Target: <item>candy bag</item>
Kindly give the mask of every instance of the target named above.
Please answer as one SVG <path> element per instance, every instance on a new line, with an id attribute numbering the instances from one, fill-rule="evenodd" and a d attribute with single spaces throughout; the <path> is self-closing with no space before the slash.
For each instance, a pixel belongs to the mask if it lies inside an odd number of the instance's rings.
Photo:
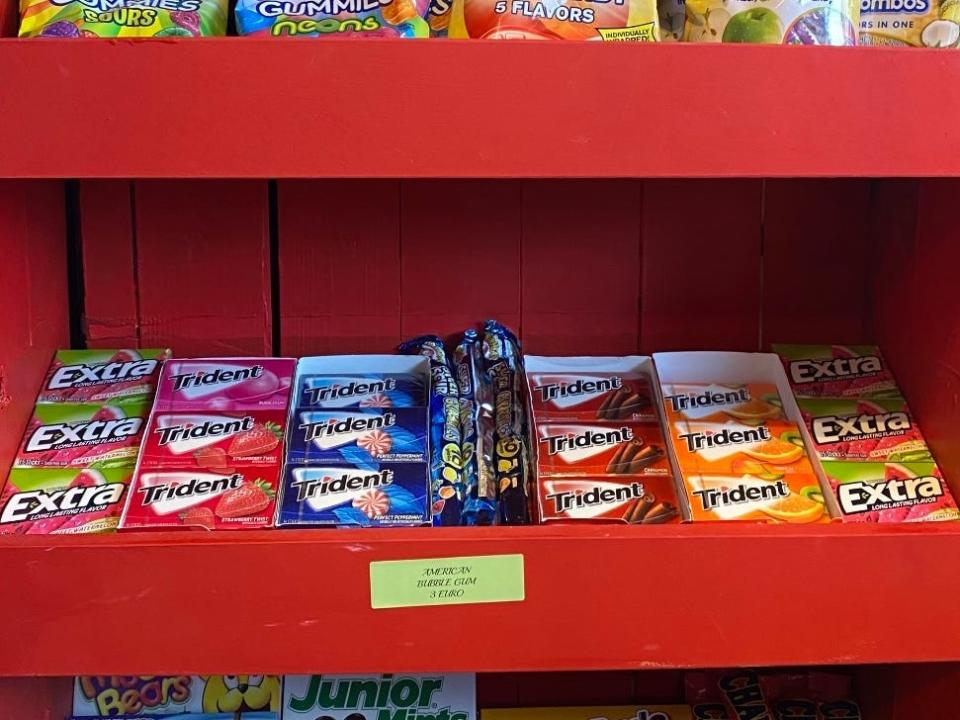
<path id="1" fill-rule="evenodd" d="M 684 39 L 693 42 L 754 43 L 801 45 L 856 45 L 861 3 L 857 0 L 773 0 L 760 4 L 752 0 L 686 0 L 686 19 Z"/>
<path id="2" fill-rule="evenodd" d="M 493 454 L 498 496 L 498 523 L 511 525 L 530 524 L 529 480 L 530 474 L 526 405 L 524 399 L 525 375 L 518 341 L 511 331 L 496 321 L 488 320 L 484 327 L 484 345 L 485 373 L 489 379 L 494 399 L 495 441 Z"/>
<path id="3" fill-rule="evenodd" d="M 382 38 L 386 37 L 425 38 L 430 36 L 430 26 L 425 18 L 430 0 L 238 0 L 235 13 L 238 33 L 242 35 L 275 36 L 300 36 L 330 38 Z"/>
<path id="4" fill-rule="evenodd" d="M 461 474 L 460 394 L 456 378 L 441 339 L 435 336 L 422 336 L 401 344 L 398 349 L 403 354 L 424 356 L 430 360 L 431 386 L 429 405 L 430 437 L 430 470 L 433 510 L 433 525 L 438 526 L 460 525 L 464 491 Z"/>
<path id="5" fill-rule="evenodd" d="M 171 37 L 222 36 L 226 34 L 227 16 L 227 0 L 21 0 L 21 22 L 19 36 L 24 37 L 44 37 L 67 38 L 90 37 Z"/>
<path id="6" fill-rule="evenodd" d="M 911 46 L 915 47 L 956 48 L 960 45 L 960 0 L 862 0 L 859 42 L 863 45 L 897 47 Z"/>
<path id="7" fill-rule="evenodd" d="M 454 0 L 447 34 L 452 38 L 522 39 L 542 39 L 655 42 L 660 40 L 659 20 L 656 0 L 620 0 L 599 4 L 592 0 Z"/>
<path id="8" fill-rule="evenodd" d="M 496 426 L 494 414 L 494 394 L 489 375 L 484 371 L 481 345 L 477 332 L 473 330 L 467 330 L 457 350 L 458 376 L 468 375 L 473 397 L 468 399 L 461 397 L 461 418 L 466 410 L 470 419 L 463 421 L 463 442 L 467 443 L 471 432 L 474 438 L 473 451 L 475 471 L 465 474 L 465 498 L 463 516 L 463 525 L 490 525 L 495 522 L 497 514 L 497 485 L 494 468 L 494 453 Z"/>

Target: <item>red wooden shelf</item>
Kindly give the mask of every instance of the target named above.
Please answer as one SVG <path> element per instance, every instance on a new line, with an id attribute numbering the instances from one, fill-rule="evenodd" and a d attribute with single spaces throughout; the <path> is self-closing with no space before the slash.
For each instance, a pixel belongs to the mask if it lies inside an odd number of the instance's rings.
<path id="1" fill-rule="evenodd" d="M 960 117 L 960 53 L 863 48 L 467 42 L 333 42 L 230 38 L 200 40 L 0 41 L 0 124 L 11 139 L 0 156 L 0 177 L 613 177 L 960 176 L 960 154 L 950 152 L 952 123 L 930 120 Z"/>
<path id="2" fill-rule="evenodd" d="M 785 526 L 703 525 L 654 528 L 529 528 L 290 531 L 209 534 L 187 533 L 45 538 L 5 538 L 0 544 L 0 606 L 5 609 L 4 641 L 0 646 L 0 675 L 138 674 L 176 672 L 213 673 L 228 667 L 250 672 L 439 671 L 548 670 L 933 661 L 960 660 L 960 578 L 953 560 L 960 555 L 960 528 L 943 526 L 789 528 Z M 515 603 L 381 610 L 370 610 L 368 567 L 372 560 L 519 553 L 526 557 L 526 601 Z"/>

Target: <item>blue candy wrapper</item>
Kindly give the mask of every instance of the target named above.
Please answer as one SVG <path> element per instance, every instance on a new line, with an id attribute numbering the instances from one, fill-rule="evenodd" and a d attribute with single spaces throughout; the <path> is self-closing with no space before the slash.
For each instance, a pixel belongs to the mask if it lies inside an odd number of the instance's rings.
<path id="1" fill-rule="evenodd" d="M 430 466 L 433 525 L 439 526 L 461 525 L 464 491 L 462 474 L 460 393 L 457 380 L 442 340 L 438 337 L 427 335 L 402 343 L 398 348 L 401 353 L 412 355 L 421 355 L 429 359 L 431 376 L 430 409 Z"/>
<path id="2" fill-rule="evenodd" d="M 336 466 L 287 467 L 285 473 L 277 521 L 279 527 L 302 526 L 321 526 L 366 527 L 427 524 L 430 520 L 428 468 L 424 463 L 399 463 L 395 464 L 371 464 L 360 467 Z"/>
<path id="3" fill-rule="evenodd" d="M 426 378 L 413 374 L 387 373 L 365 373 L 361 374 L 306 374 L 298 377 L 296 407 L 304 409 L 398 408 L 427 407 Z"/>
<path id="4" fill-rule="evenodd" d="M 493 393 L 488 379 L 484 376 L 482 368 L 483 361 L 479 337 L 475 330 L 469 328 L 454 353 L 454 358 L 460 393 L 461 427 L 461 456 L 463 464 L 464 502 L 462 516 L 462 525 L 492 525 L 496 519 L 497 505 L 496 481 L 493 463 L 493 452 L 495 429 L 493 413 Z"/>
<path id="5" fill-rule="evenodd" d="M 423 463 L 428 459 L 427 422 L 423 408 L 401 408 L 396 409 L 314 410 L 297 409 L 292 414 L 288 428 L 287 463 L 291 465 L 355 465 L 362 466 L 382 462 L 400 462 Z"/>

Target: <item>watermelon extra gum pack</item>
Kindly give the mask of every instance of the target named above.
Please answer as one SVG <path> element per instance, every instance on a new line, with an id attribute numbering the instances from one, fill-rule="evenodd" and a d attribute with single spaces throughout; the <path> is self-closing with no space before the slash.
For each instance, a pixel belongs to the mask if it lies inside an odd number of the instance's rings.
<path id="1" fill-rule="evenodd" d="M 21 0 L 21 21 L 19 35 L 23 37 L 82 38 L 93 37 L 105 38 L 222 36 L 226 34 L 227 0 Z"/>
<path id="2" fill-rule="evenodd" d="M 104 402 L 115 399 L 133 396 L 150 396 L 154 394 L 161 365 L 170 355 L 170 349 L 72 350 L 61 350 L 56 352 L 46 375 L 37 399 L 37 403 L 70 402 Z"/>
<path id="3" fill-rule="evenodd" d="M 690 42 L 754 43 L 796 45 L 826 45 L 843 46 L 856 45 L 860 13 L 860 0 L 772 0 L 760 4 L 753 0 L 687 0 L 684 39 Z"/>
<path id="4" fill-rule="evenodd" d="M 133 467 L 136 460 L 150 406 L 149 399 L 133 399 L 109 404 L 91 403 L 53 403 L 36 405 L 26 430 L 14 464 L 15 468 L 44 467 L 49 468 L 85 468 Z"/>
<path id="5" fill-rule="evenodd" d="M 626 42 L 656 42 L 660 40 L 659 18 L 656 0 L 615 0 L 600 4 L 590 0 L 454 0 L 449 20 L 448 37 L 455 38 L 561 40 L 580 40 Z"/>
<path id="6" fill-rule="evenodd" d="M 117 528 L 132 469 L 15 469 L 10 472 L 0 496 L 0 534 L 70 534 L 108 532 Z"/>
<path id="7" fill-rule="evenodd" d="M 425 38 L 430 37 L 430 26 L 427 21 L 429 0 L 239 0 L 236 7 L 236 22 L 239 35 L 286 37 L 349 38 Z"/>

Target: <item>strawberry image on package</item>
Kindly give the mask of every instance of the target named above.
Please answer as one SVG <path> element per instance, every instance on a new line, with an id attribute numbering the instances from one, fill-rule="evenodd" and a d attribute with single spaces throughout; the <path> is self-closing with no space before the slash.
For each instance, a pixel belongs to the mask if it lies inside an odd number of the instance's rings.
<path id="1" fill-rule="evenodd" d="M 144 399 L 132 399 L 114 404 L 84 403 L 53 403 L 36 405 L 24 435 L 14 466 L 18 468 L 39 467 L 53 468 L 114 467 L 132 467 L 135 463 L 149 409 L 149 401 Z"/>
<path id="2" fill-rule="evenodd" d="M 0 534 L 65 534 L 107 532 L 116 529 L 132 472 L 130 468 L 108 469 L 45 469 L 30 468 L 12 470 L 0 495 Z"/>
<path id="3" fill-rule="evenodd" d="M 175 359 L 165 363 L 157 390 L 155 405 L 158 412 L 174 412 L 197 409 L 216 410 L 283 410 L 287 407 L 296 361 L 288 358 L 202 358 L 198 359 Z"/>
<path id="4" fill-rule="evenodd" d="M 60 350 L 54 356 L 37 399 L 38 403 L 64 403 L 103 402 L 117 398 L 153 394 L 162 363 L 170 356 L 170 349 L 80 350 Z"/>
<path id="5" fill-rule="evenodd" d="M 279 466 L 283 460 L 283 440 L 287 414 L 280 410 L 258 411 L 206 411 L 198 410 L 167 413 L 154 410 L 144 439 L 140 462 L 142 467 L 160 468 L 207 468 L 224 474 L 235 467 Z"/>
<path id="6" fill-rule="evenodd" d="M 280 470 L 279 466 L 252 468 L 242 466 L 219 472 L 214 470 L 158 469 L 140 467 L 135 476 L 120 525 L 122 529 L 179 526 L 188 526 L 211 530 L 261 528 L 272 526 Z"/>

